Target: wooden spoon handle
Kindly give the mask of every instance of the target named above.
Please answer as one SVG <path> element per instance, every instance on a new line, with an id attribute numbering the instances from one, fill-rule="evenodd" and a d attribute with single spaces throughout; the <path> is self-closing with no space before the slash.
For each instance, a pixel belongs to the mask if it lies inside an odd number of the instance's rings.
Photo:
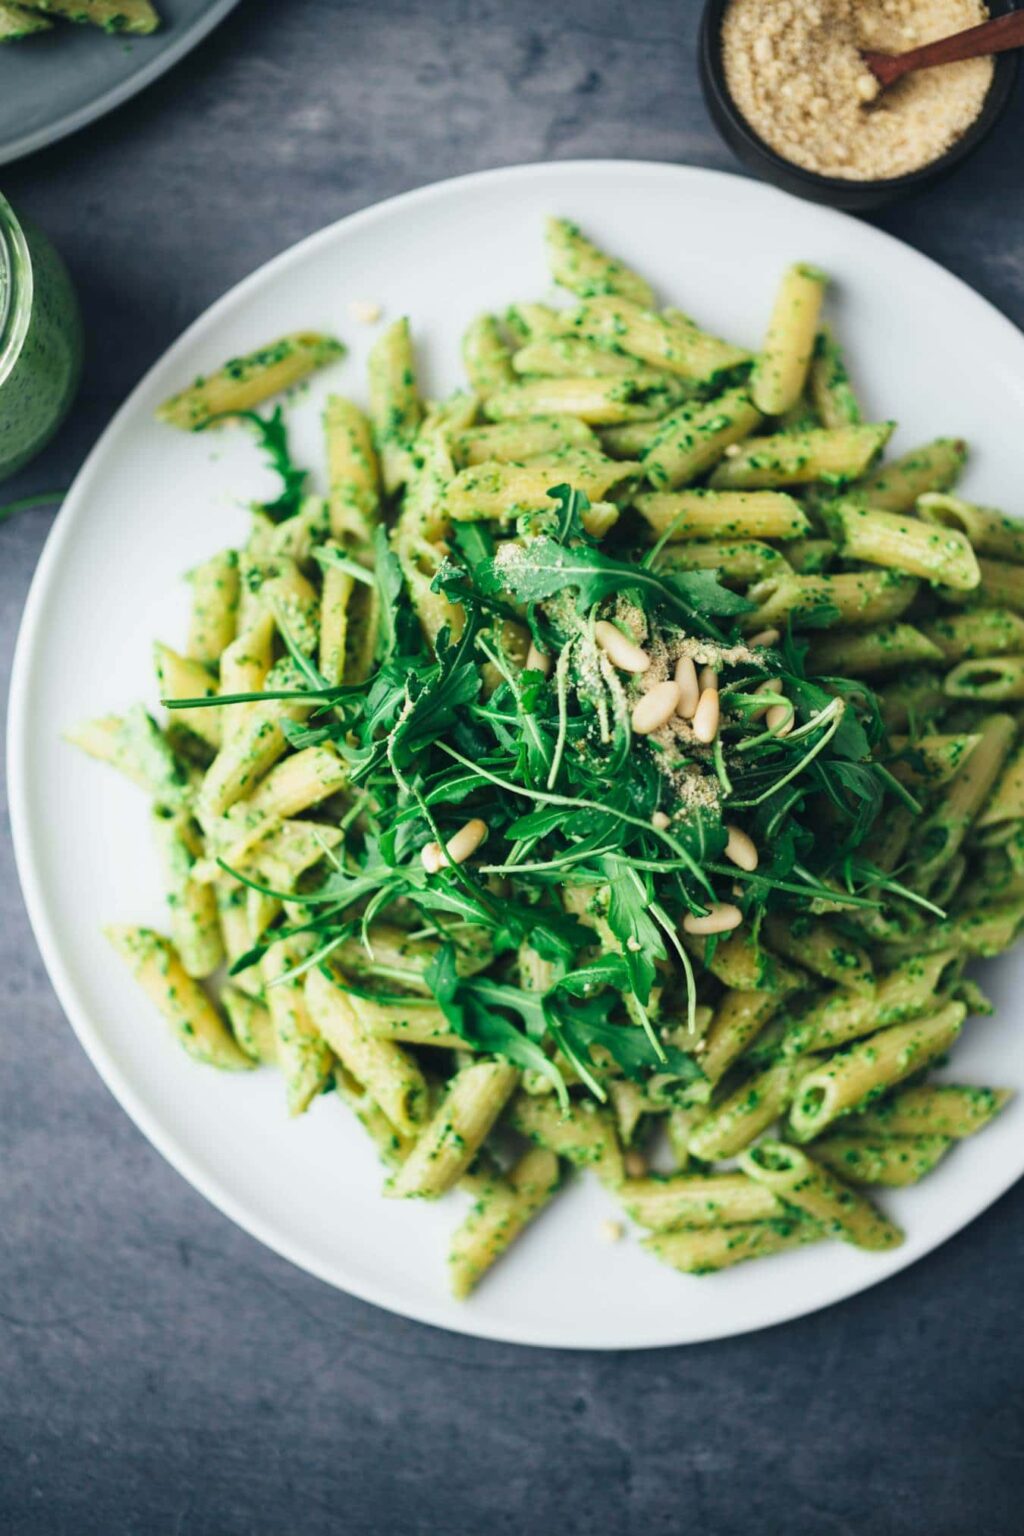
<path id="1" fill-rule="evenodd" d="M 993 19 L 951 36 L 896 55 L 865 50 L 863 56 L 872 73 L 886 86 L 912 71 L 1004 51 L 1024 46 L 1024 9 Z"/>

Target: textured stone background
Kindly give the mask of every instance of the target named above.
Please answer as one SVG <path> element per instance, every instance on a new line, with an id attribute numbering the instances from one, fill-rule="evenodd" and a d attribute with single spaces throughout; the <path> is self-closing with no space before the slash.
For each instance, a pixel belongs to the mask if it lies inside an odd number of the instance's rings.
<path id="1" fill-rule="evenodd" d="M 0 939 L 3 1020 L 0 1134 L 0 1532 L 14 1536 L 324 1536 L 328 1533 L 624 1533 L 699 1532 L 712 1536 L 1014 1536 L 1022 1530 L 1024 1378 L 1019 1279 L 1024 1253 L 1024 1187 L 911 1272 L 830 1311 L 764 1334 L 683 1351 L 611 1356 L 526 1351 L 443 1335 L 337 1294 L 266 1252 L 222 1218 L 158 1158 L 100 1084 L 61 1016 L 28 931 L 5 834 Z M 693 67 L 699 6 L 691 0 L 376 0 L 245 0 L 227 24 L 163 82 L 101 124 L 3 174 L 5 193 L 49 230 L 67 256 L 85 304 L 91 353 L 75 417 L 43 460 L 5 490 L 14 495 L 66 484 L 116 405 L 178 331 L 229 285 L 306 232 L 392 193 L 472 169 L 560 156 L 652 157 L 734 168 L 706 119 Z M 956 180 L 882 219 L 1024 322 L 1024 223 L 1018 150 L 1024 117 L 1019 100 L 1000 136 Z M 22 604 L 49 522 L 39 511 L 0 527 L 0 665 L 7 669 Z"/>

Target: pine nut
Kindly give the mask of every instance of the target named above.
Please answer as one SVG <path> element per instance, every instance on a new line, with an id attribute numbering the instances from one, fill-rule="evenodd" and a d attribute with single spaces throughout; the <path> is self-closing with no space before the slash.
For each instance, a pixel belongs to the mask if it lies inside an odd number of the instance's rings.
<path id="1" fill-rule="evenodd" d="M 628 638 L 614 625 L 607 621 L 599 621 L 595 626 L 595 639 L 614 666 L 623 671 L 636 674 L 646 671 L 651 663 L 651 658 L 645 650 Z"/>
<path id="2" fill-rule="evenodd" d="M 749 647 L 771 647 L 776 645 L 781 638 L 780 630 L 768 628 L 751 637 L 748 642 Z"/>
<path id="3" fill-rule="evenodd" d="M 428 873 L 433 874 L 452 864 L 461 864 L 477 850 L 487 837 L 489 828 L 481 818 L 473 818 L 458 830 L 443 849 L 436 841 L 426 844 L 421 851 L 421 860 Z"/>
<path id="4" fill-rule="evenodd" d="M 551 669 L 551 657 L 538 649 L 535 643 L 531 641 L 525 663 L 524 670 L 538 671 L 547 677 Z"/>
<path id="5" fill-rule="evenodd" d="M 725 856 L 741 869 L 752 873 L 758 867 L 759 857 L 757 848 L 747 833 L 733 824 L 727 824 L 725 828 L 728 838 L 725 850 Z"/>
<path id="6" fill-rule="evenodd" d="M 433 841 L 426 844 L 421 850 L 421 862 L 429 874 L 437 874 L 442 867 L 445 861 L 443 850 L 438 842 Z"/>
<path id="7" fill-rule="evenodd" d="M 705 665 L 701 669 L 699 676 L 699 687 L 701 694 L 709 689 L 718 689 L 718 673 L 714 667 L 709 665 Z"/>
<path id="8" fill-rule="evenodd" d="M 765 724 L 768 731 L 778 736 L 787 736 L 792 730 L 795 723 L 795 715 L 792 705 L 788 702 L 774 705 L 768 710 L 765 716 Z"/>
<path id="9" fill-rule="evenodd" d="M 624 1228 L 622 1223 L 611 1219 L 606 1219 L 600 1223 L 599 1232 L 602 1240 L 610 1244 L 620 1242 L 624 1235 Z"/>
<path id="10" fill-rule="evenodd" d="M 659 810 L 654 812 L 651 818 L 651 823 L 654 828 L 661 830 L 666 830 L 671 824 L 671 818 L 664 812 Z"/>
<path id="11" fill-rule="evenodd" d="M 648 1173 L 648 1164 L 646 1159 L 637 1149 L 631 1149 L 625 1152 L 623 1159 L 623 1168 L 629 1178 L 642 1178 Z"/>
<path id="12" fill-rule="evenodd" d="M 648 691 L 634 706 L 631 717 L 632 730 L 639 735 L 648 735 L 664 726 L 676 713 L 680 698 L 680 690 L 674 681 L 668 680 L 657 685 Z"/>
<path id="13" fill-rule="evenodd" d="M 487 837 L 489 828 L 481 818 L 472 818 L 448 841 L 443 858 L 445 863 L 461 864 L 477 850 Z"/>
<path id="14" fill-rule="evenodd" d="M 738 907 L 727 903 L 712 903 L 705 917 L 688 914 L 683 918 L 682 924 L 684 931 L 691 934 L 705 936 L 731 931 L 739 926 L 743 920 L 742 913 Z"/>
<path id="15" fill-rule="evenodd" d="M 370 300 L 363 299 L 353 301 L 348 305 L 350 318 L 357 323 L 368 325 L 374 324 L 381 318 L 382 310 L 380 303 Z"/>
<path id="16" fill-rule="evenodd" d="M 700 691 L 695 665 L 691 657 L 683 656 L 678 659 L 675 671 L 675 681 L 680 691 L 680 701 L 678 712 L 683 718 L 692 719 L 699 703 Z"/>
<path id="17" fill-rule="evenodd" d="M 719 729 L 720 713 L 720 703 L 718 689 L 711 688 L 702 692 L 693 719 L 694 734 L 698 742 L 709 744 L 713 742 Z"/>
<path id="18" fill-rule="evenodd" d="M 753 696 L 776 693 L 781 689 L 781 679 L 776 678 L 763 681 L 754 691 Z M 766 714 L 770 706 L 766 705 L 749 711 L 746 716 L 747 720 L 754 721 Z"/>

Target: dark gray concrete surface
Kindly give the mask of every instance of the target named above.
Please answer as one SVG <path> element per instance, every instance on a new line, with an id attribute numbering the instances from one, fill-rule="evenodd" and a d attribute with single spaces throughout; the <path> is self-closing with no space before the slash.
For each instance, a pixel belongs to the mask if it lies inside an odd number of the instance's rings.
<path id="1" fill-rule="evenodd" d="M 1024 1344 L 1021 1325 L 1024 1189 L 1018 1188 L 942 1250 L 885 1285 L 826 1312 L 764 1334 L 687 1350 L 613 1356 L 526 1351 L 443 1335 L 337 1294 L 268 1253 L 222 1218 L 159 1159 L 101 1085 L 61 1015 L 28 930 L 5 832 L 0 940 L 0 1534 L 10 1536 L 278 1536 L 508 1532 L 731 1536 L 1012 1536 L 1024 1529 Z M 536 159 L 625 155 L 733 167 L 706 118 L 694 74 L 698 5 L 689 0 L 376 0 L 248 0 L 193 57 L 138 100 L 90 130 L 4 173 L 3 191 L 54 236 L 83 295 L 90 356 L 78 409 L 51 450 L 0 498 L 66 485 L 114 408 L 181 327 L 239 278 L 301 235 L 392 193 L 468 170 Z M 1002 132 L 958 178 L 880 221 L 951 268 L 1024 322 L 1024 220 L 1020 151 L 1024 109 L 1019 98 Z M 0 528 L 0 663 L 5 669 L 50 514 L 34 511 Z"/>

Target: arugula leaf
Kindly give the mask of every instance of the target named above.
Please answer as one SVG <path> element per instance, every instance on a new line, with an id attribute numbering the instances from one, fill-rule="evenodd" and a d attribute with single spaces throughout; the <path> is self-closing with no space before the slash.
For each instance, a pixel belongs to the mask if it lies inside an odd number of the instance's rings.
<path id="1" fill-rule="evenodd" d="M 235 412 L 238 419 L 248 422 L 252 426 L 267 457 L 270 467 L 281 479 L 282 487 L 280 494 L 273 501 L 259 504 L 259 510 L 277 524 L 298 513 L 300 509 L 309 472 L 295 465 L 290 454 L 283 411 L 279 404 L 267 418 L 254 411 Z"/>
<path id="2" fill-rule="evenodd" d="M 586 494 L 563 482 L 548 491 L 549 497 L 558 504 L 557 520 L 551 534 L 559 543 L 566 544 L 574 540 L 593 546 L 598 541 L 586 532 L 581 515 L 590 508 L 591 504 Z"/>
<path id="3" fill-rule="evenodd" d="M 378 633 L 375 651 L 376 659 L 381 665 L 390 660 L 399 643 L 399 621 L 408 607 L 402 570 L 397 556 L 390 547 L 386 530 L 381 524 L 374 531 L 374 560 L 373 571 L 378 600 Z"/>
<path id="4" fill-rule="evenodd" d="M 644 1006 L 648 1003 L 656 972 L 654 960 L 667 958 L 662 931 L 648 911 L 652 898 L 650 874 L 642 875 L 623 858 L 611 855 L 601 861 L 609 886 L 610 898 L 607 916 L 608 925 L 623 947 L 622 954 L 632 990 Z"/>
<path id="5" fill-rule="evenodd" d="M 453 523 L 451 540 L 471 572 L 480 564 L 494 553 L 494 538 L 487 525 L 479 522 L 464 521 Z"/>
<path id="6" fill-rule="evenodd" d="M 502 1056 L 524 1069 L 538 1072 L 551 1082 L 564 1109 L 568 1108 L 568 1095 L 562 1075 L 538 1043 L 546 1028 L 541 1000 L 516 988 L 460 979 L 456 971 L 454 949 L 451 944 L 444 944 L 425 972 L 425 981 L 454 1031 L 475 1049 Z M 532 1026 L 530 1034 L 520 1030 L 498 1008 L 518 1012 Z"/>
<path id="7" fill-rule="evenodd" d="M 667 1061 L 659 1059 L 645 1031 L 638 1026 L 610 1021 L 591 1007 L 559 1010 L 559 1024 L 572 1050 L 600 1072 L 600 1063 L 593 1057 L 593 1047 L 600 1047 L 609 1053 L 626 1076 L 636 1081 L 644 1082 L 654 1073 L 663 1073 L 687 1084 L 701 1082 L 703 1074 L 693 1057 L 672 1046 L 663 1046 Z"/>
<path id="8" fill-rule="evenodd" d="M 661 606 L 682 617 L 703 634 L 720 640 L 724 637 L 710 619 L 711 615 L 733 616 L 753 610 L 749 601 L 722 586 L 711 571 L 677 572 L 660 575 L 640 566 L 616 560 L 599 549 L 576 545 L 569 550 L 551 536 L 542 535 L 521 546 L 507 546 L 475 570 L 476 585 L 486 597 L 507 593 L 520 602 L 535 602 L 550 598 L 568 587 L 578 590 L 583 607 L 589 608 L 620 592 L 634 591 L 653 606 Z"/>

